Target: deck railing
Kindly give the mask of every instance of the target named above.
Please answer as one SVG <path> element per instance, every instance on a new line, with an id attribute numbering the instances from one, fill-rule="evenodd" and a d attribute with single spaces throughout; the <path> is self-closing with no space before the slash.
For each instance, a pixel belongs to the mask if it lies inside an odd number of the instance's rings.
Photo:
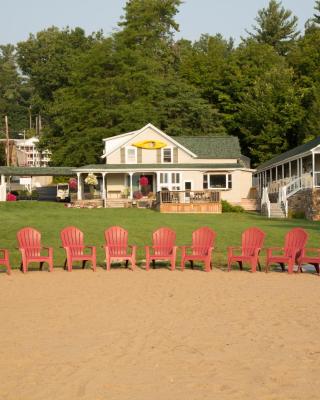
<path id="1" fill-rule="evenodd" d="M 184 191 L 161 191 L 157 192 L 157 204 L 168 203 L 192 204 L 201 203 L 213 203 L 220 202 L 221 197 L 219 191 L 209 190 L 188 190 Z"/>

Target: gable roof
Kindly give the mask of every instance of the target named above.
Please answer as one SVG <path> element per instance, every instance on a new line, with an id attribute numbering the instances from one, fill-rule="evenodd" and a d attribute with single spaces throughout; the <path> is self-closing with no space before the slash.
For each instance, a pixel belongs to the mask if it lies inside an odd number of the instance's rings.
<path id="1" fill-rule="evenodd" d="M 320 145 L 320 136 L 308 142 L 294 148 L 275 157 L 263 163 L 257 167 L 257 171 L 261 170 L 274 164 L 280 163 L 285 160 L 294 157 L 312 150 L 316 147 Z"/>
<path id="2" fill-rule="evenodd" d="M 127 137 L 127 140 L 122 142 L 111 151 L 108 155 L 112 154 L 115 151 L 121 147 L 125 145 L 135 138 L 138 135 L 144 131 L 149 128 L 153 130 L 166 139 L 182 149 L 186 152 L 193 157 L 196 157 L 196 154 L 195 154 L 189 149 L 185 147 L 180 143 L 175 140 L 175 138 L 171 137 L 150 123 L 149 123 L 142 128 L 140 130 L 127 133 L 120 135 L 113 136 L 112 138 L 108 138 L 108 140 L 113 138 L 114 139 L 120 137 Z M 104 155 L 101 157 L 103 158 L 106 156 Z"/>
<path id="3" fill-rule="evenodd" d="M 173 138 L 182 145 L 190 150 L 197 155 L 197 158 L 208 159 L 237 159 L 241 157 L 241 151 L 238 137 L 224 135 L 226 136 L 187 136 L 189 137 L 179 136 Z"/>

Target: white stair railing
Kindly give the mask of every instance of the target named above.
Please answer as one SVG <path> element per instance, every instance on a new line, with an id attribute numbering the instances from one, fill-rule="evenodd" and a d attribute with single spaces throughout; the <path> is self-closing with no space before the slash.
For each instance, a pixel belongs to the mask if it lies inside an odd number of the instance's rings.
<path id="1" fill-rule="evenodd" d="M 301 176 L 292 180 L 286 185 L 279 188 L 278 203 L 279 205 L 284 207 L 285 215 L 287 218 L 288 214 L 288 199 L 295 194 L 301 190 L 307 188 L 311 188 L 312 184 L 309 179 L 305 176 Z"/>
<path id="2" fill-rule="evenodd" d="M 261 204 L 261 208 L 262 210 L 264 205 L 265 206 L 267 211 L 267 215 L 269 219 L 271 215 L 271 208 L 269 196 L 268 191 L 268 187 L 264 187 L 262 193 Z"/>

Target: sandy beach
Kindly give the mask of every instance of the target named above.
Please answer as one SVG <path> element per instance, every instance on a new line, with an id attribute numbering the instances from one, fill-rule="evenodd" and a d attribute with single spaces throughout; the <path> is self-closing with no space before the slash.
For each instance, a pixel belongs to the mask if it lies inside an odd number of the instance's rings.
<path id="1" fill-rule="evenodd" d="M 96 274 L 89 270 L 75 270 L 70 274 L 57 268 L 53 273 L 32 271 L 25 275 L 15 270 L 11 276 L 0 274 L 1 339 L 0 352 L 0 400 L 64 400 L 83 399 L 88 400 L 163 399 L 167 400 L 232 399 L 282 399 L 319 399 L 320 387 L 319 373 L 320 369 L 320 277 L 311 274 L 293 275 L 273 272 L 268 274 L 233 271 L 229 273 L 216 269 L 210 273 L 188 270 L 184 272 L 159 269 L 150 271 L 115 269 L 110 272 L 98 268 Z"/>

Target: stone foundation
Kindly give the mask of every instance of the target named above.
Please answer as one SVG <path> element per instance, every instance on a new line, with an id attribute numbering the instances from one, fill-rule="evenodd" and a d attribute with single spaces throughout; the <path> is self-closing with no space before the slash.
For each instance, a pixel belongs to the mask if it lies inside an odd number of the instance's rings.
<path id="1" fill-rule="evenodd" d="M 292 196 L 288 200 L 288 205 L 289 215 L 293 213 L 303 213 L 308 220 L 316 221 L 320 221 L 320 189 L 303 189 L 298 192 Z"/>

